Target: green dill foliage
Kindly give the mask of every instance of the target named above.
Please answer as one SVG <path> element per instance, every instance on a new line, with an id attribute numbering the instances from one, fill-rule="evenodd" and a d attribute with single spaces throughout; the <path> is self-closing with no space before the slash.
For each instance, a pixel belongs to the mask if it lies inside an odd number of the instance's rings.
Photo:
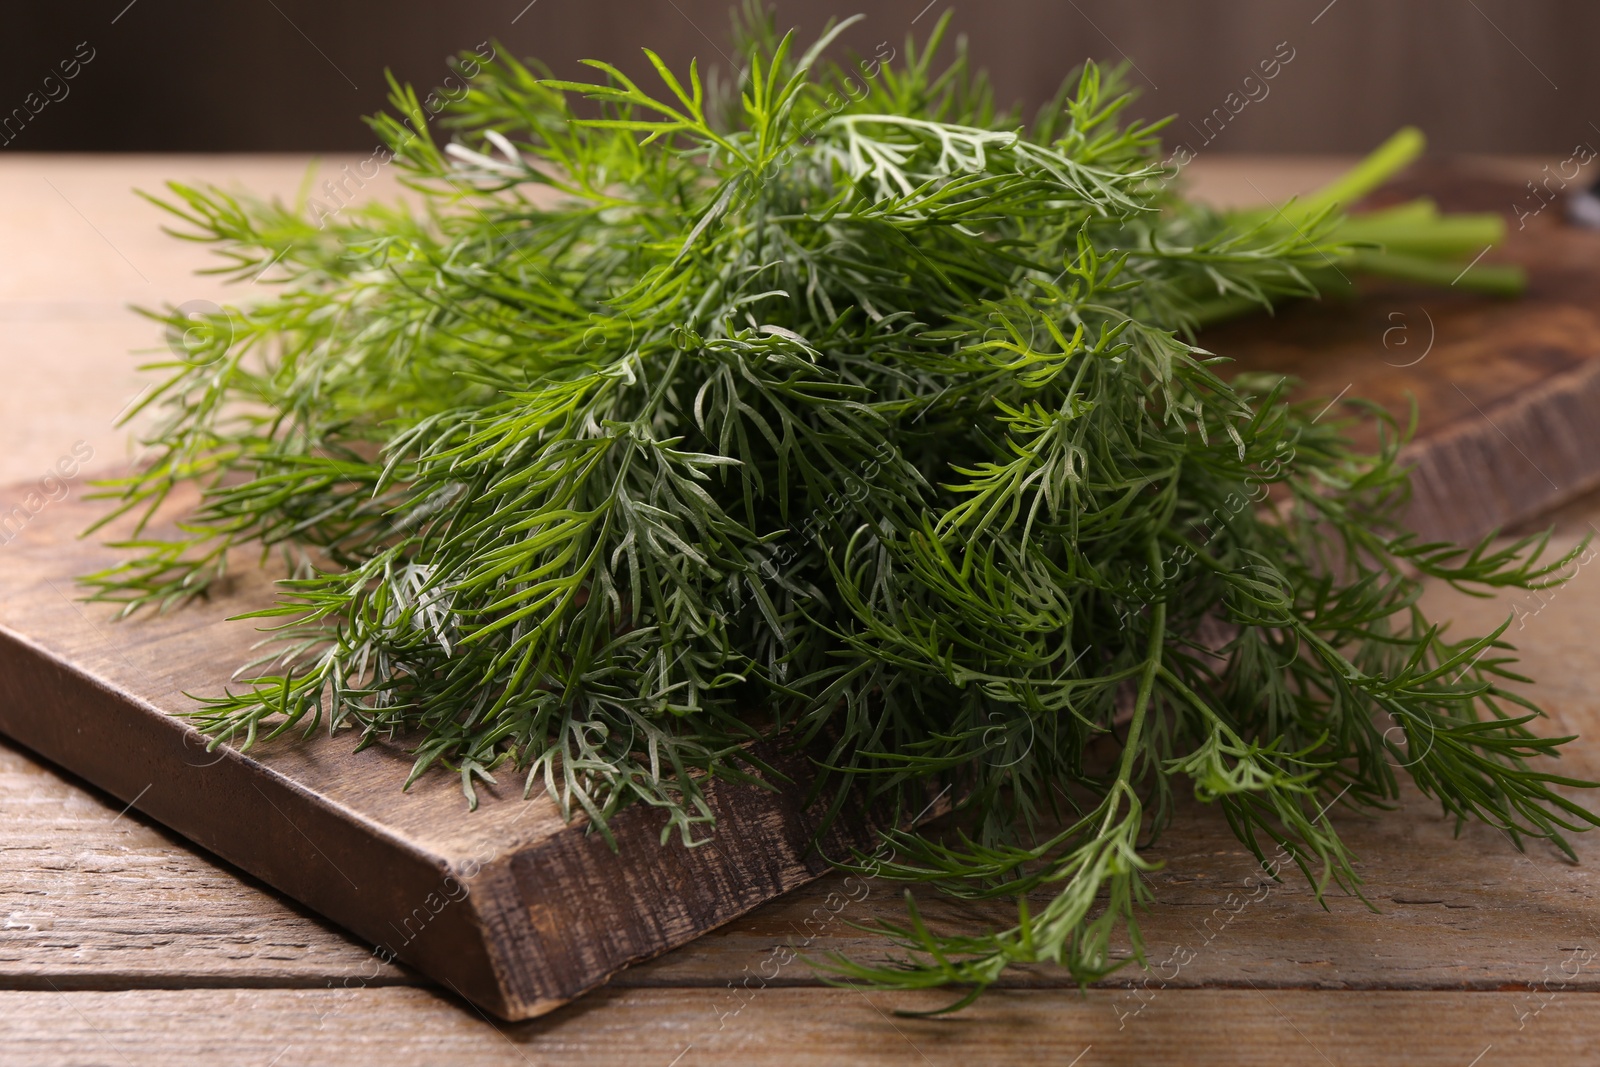
<path id="1" fill-rule="evenodd" d="M 1503 549 L 1422 543 L 1397 526 L 1407 491 L 1397 428 L 1381 420 L 1377 454 L 1355 451 L 1343 422 L 1287 401 L 1283 382 L 1219 378 L 1219 360 L 1191 343 L 1197 323 L 1314 292 L 1357 268 L 1449 281 L 1497 224 L 1438 215 L 1424 203 L 1347 221 L 1336 212 L 1415 153 L 1407 134 L 1326 194 L 1266 212 L 1226 215 L 1183 201 L 1162 162 L 1157 126 L 1127 120 L 1121 77 L 1090 64 L 1031 123 L 1000 109 L 964 59 L 935 63 L 943 21 L 928 42 L 864 62 L 822 59 L 839 26 L 804 53 L 756 24 L 736 84 L 655 65 L 652 89 L 599 62 L 597 84 L 564 83 L 502 58 L 448 112 L 449 146 L 388 116 L 373 121 L 417 195 L 408 206 L 351 207 L 317 226 L 297 207 L 175 185 L 166 206 L 225 257 L 224 272 L 278 287 L 165 372 L 143 408 L 160 411 L 150 462 L 107 492 L 144 517 L 184 482 L 203 494 L 175 535 L 135 534 L 126 563 L 87 579 L 95 596 L 138 610 L 203 594 L 239 545 L 286 554 L 276 605 L 246 617 L 274 641 L 227 694 L 205 698 L 194 719 L 219 742 L 324 730 L 411 746 L 415 777 L 440 766 L 475 784 L 513 773 L 601 831 L 621 804 L 649 804 L 690 844 L 713 832 L 703 790 L 709 778 L 762 778 L 750 741 L 778 737 L 815 753 L 830 811 L 869 796 L 911 814 L 947 785 L 966 828 L 954 837 L 895 832 L 893 859 L 862 868 L 960 895 L 1024 900 L 1014 928 L 947 935 L 911 920 L 888 931 L 910 954 L 887 967 L 834 959 L 841 975 L 905 988 L 957 982 L 978 992 L 1014 963 L 1052 960 L 1086 982 L 1111 972 L 1142 895 L 1140 845 L 1167 821 L 1178 789 L 1211 801 L 1258 857 L 1281 845 L 1318 888 L 1359 885 L 1326 807 L 1393 801 L 1401 769 L 1450 813 L 1555 842 L 1595 818 L 1555 789 L 1574 783 L 1529 765 L 1562 743 L 1535 736 L 1499 633 L 1452 638 L 1417 610 L 1421 576 L 1479 589 L 1554 585 L 1565 559 L 1540 563 L 1541 539 Z M 1467 284 L 1514 288 L 1517 278 L 1478 268 Z M 1104 768 L 1085 753 L 1105 735 L 1118 755 Z M 395 109 L 418 114 L 416 95 L 396 86 Z"/>

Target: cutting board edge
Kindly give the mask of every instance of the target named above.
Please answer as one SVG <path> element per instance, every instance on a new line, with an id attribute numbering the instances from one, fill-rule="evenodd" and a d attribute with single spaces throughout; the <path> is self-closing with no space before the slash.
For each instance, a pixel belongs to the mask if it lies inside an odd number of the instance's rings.
<path id="1" fill-rule="evenodd" d="M 827 862 L 807 847 L 814 821 L 798 802 L 806 781 L 776 791 L 714 782 L 707 794 L 718 819 L 718 848 L 685 848 L 675 840 L 659 843 L 660 813 L 638 804 L 611 819 L 622 845 L 604 866 L 581 853 L 606 847 L 583 823 L 489 856 L 465 860 L 425 849 L 388 826 L 227 745 L 207 754 L 198 730 L 132 691 L 68 660 L 30 635 L 0 623 L 0 732 L 349 931 L 370 946 L 377 962 L 403 961 L 503 1020 L 518 1021 L 545 1014 L 604 984 L 626 967 L 669 951 L 825 874 Z M 586 960 L 571 960 L 574 938 L 557 936 L 586 913 L 582 900 L 569 900 L 541 932 L 532 916 L 548 907 L 549 884 L 529 872 L 560 868 L 564 857 L 567 870 L 593 868 L 633 886 L 665 871 L 671 878 L 659 896 L 629 898 L 635 908 L 649 900 L 657 910 L 630 938 L 605 942 L 606 950 Z M 863 844 L 869 831 L 866 820 L 842 819 L 829 839 L 839 847 Z M 382 906 L 347 874 L 368 870 L 387 875 Z M 346 977 L 345 987 L 361 986 L 383 972 L 376 968 Z M 240 837 L 239 826 L 276 827 L 277 833 Z M 183 775 L 183 790 L 159 788 Z"/>
<path id="2" fill-rule="evenodd" d="M 1494 531 L 1515 527 L 1556 508 L 1600 486 L 1600 357 L 1549 378 L 1536 388 L 1480 411 L 1481 420 L 1412 442 L 1402 451 L 1401 460 L 1412 467 L 1413 498 L 1405 516 L 1406 525 L 1427 540 L 1475 541 Z M 1463 492 L 1463 477 L 1484 480 L 1488 493 Z"/>

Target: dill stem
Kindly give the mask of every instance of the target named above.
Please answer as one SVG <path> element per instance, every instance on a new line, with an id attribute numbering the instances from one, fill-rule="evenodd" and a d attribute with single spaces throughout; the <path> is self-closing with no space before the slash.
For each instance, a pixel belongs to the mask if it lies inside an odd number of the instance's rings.
<path id="1" fill-rule="evenodd" d="M 1120 808 L 1117 794 L 1130 790 L 1133 766 L 1139 752 L 1139 741 L 1157 674 L 1161 667 L 1165 642 L 1167 609 L 1165 599 L 1151 604 L 1151 621 L 1146 656 L 1142 671 L 1133 714 L 1101 831 L 1102 835 L 1111 827 Z M 1159 542 L 1153 537 L 1148 546 L 1151 564 L 1158 574 L 1162 560 Z"/>

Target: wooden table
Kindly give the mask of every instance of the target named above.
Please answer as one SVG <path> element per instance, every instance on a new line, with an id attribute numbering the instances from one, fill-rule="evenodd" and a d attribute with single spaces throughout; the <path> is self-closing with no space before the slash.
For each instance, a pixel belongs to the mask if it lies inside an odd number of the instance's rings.
<path id="1" fill-rule="evenodd" d="M 1150 853 L 1167 864 L 1150 878 L 1157 901 L 1143 923 L 1150 954 L 1160 973 L 1130 970 L 1084 994 L 1051 972 L 1022 973 L 953 1020 L 897 1018 L 893 1009 L 937 1007 L 946 994 L 896 996 L 820 984 L 801 961 L 776 966 L 776 945 L 867 954 L 882 948 L 848 924 L 897 909 L 895 889 L 869 882 L 866 899 L 848 899 L 826 878 L 672 954 L 619 975 L 609 987 L 530 1024 L 498 1025 L 411 972 L 377 964 L 366 946 L 63 773 L 0 742 L 0 1063 L 337 1064 L 801 1064 L 1422 1063 L 1465 1067 L 1592 1060 L 1600 1032 L 1599 837 L 1580 840 L 1576 867 L 1542 844 L 1522 854 L 1495 831 L 1468 826 L 1457 841 L 1432 804 L 1414 794 L 1382 821 L 1345 814 L 1340 821 L 1378 910 L 1335 896 L 1324 910 L 1293 880 L 1249 905 L 1240 894 L 1254 866 L 1213 812 L 1191 805 Z M 87 476 L 127 460 L 126 434 L 110 424 L 143 383 L 130 348 L 159 348 L 159 330 L 125 310 L 128 303 L 246 302 L 249 293 L 190 276 L 203 251 L 159 235 L 160 213 L 127 192 L 172 178 L 232 181 L 291 196 L 305 167 L 301 157 L 8 157 L 0 174 L 0 486 L 35 478 L 80 440 L 95 450 Z M 1600 701 L 1593 689 L 1600 567 L 1539 602 L 1526 598 L 1513 632 L 1557 732 L 1589 732 L 1564 761 L 1567 773 L 1600 778 Z M 1234 159 L 1202 159 L 1193 168 L 1197 188 L 1214 199 L 1250 202 L 1315 185 L 1343 161 Z M 1508 601 L 1473 601 L 1433 590 L 1434 610 L 1486 629 L 1508 613 Z M 1600 522 L 1600 501 L 1588 499 L 1557 516 L 1557 540 L 1566 545 Z M 1493 163 L 1531 178 L 1546 160 Z"/>

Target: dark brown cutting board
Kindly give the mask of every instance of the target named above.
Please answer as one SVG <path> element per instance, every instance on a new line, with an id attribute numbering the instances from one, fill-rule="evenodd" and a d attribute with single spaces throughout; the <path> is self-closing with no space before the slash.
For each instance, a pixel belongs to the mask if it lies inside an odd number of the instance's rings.
<path id="1" fill-rule="evenodd" d="M 46 504 L 0 552 L 0 731 L 362 936 L 385 963 L 395 955 L 473 1002 L 508 1020 L 541 1015 L 604 981 L 612 972 L 696 937 L 820 874 L 828 865 L 806 844 L 817 823 L 798 801 L 809 779 L 803 761 L 773 760 L 792 782 L 778 791 L 714 783 L 706 791 L 718 825 L 714 841 L 692 849 L 660 838 L 664 819 L 653 809 L 635 806 L 612 818 L 618 850 L 562 819 L 556 804 L 539 792 L 524 802 L 521 775 L 502 776 L 498 787 L 477 785 L 481 806 L 469 813 L 457 776 L 434 774 L 401 792 L 411 760 L 395 749 L 353 753 L 351 736 L 256 744 L 246 757 L 226 746 L 210 753 L 194 729 L 168 714 L 194 706 L 187 694 L 219 693 L 260 634 L 225 618 L 271 599 L 269 581 L 244 558 L 226 594 L 159 616 L 115 623 L 107 606 L 79 603 L 75 577 L 114 562 L 115 552 L 77 537 L 103 506 L 73 500 Z M 824 850 L 837 859 L 868 839 L 859 814 L 831 831 Z"/>
<path id="2" fill-rule="evenodd" d="M 619 851 L 565 822 L 541 794 L 523 802 L 520 779 L 509 775 L 469 814 L 454 776 L 438 772 L 401 793 L 409 759 L 378 748 L 352 756 L 350 738 L 262 744 L 245 757 L 227 748 L 208 753 L 197 734 L 169 713 L 193 706 L 188 695 L 220 692 L 257 634 L 224 618 L 267 601 L 268 581 L 246 565 L 226 594 L 160 617 L 113 623 L 104 607 L 77 603 L 74 577 L 107 565 L 115 554 L 75 536 L 99 513 L 94 504 L 48 503 L 0 553 L 0 730 L 342 925 L 493 1013 L 512 1020 L 540 1014 L 601 983 L 615 970 L 683 943 L 816 876 L 826 864 L 805 847 L 815 819 L 797 801 L 807 783 L 803 763 L 784 763 L 794 781 L 778 791 L 713 786 L 718 823 L 714 842 L 694 849 L 660 841 L 661 816 L 642 808 L 615 819 Z M 1401 410 L 1408 392 L 1418 397 L 1423 421 L 1411 454 L 1419 469 L 1415 524 L 1430 535 L 1469 537 L 1523 520 L 1600 480 L 1600 236 L 1566 230 L 1551 207 L 1491 257 L 1524 262 L 1533 276 L 1530 295 L 1518 303 L 1387 285 L 1341 307 L 1304 304 L 1207 334 L 1204 344 L 1247 365 L 1293 371 L 1312 394 L 1364 395 Z M 1518 191 L 1453 170 L 1421 176 L 1447 206 L 1510 210 Z M 839 829 L 826 846 L 836 857 L 867 834 L 859 820 Z"/>
<path id="3" fill-rule="evenodd" d="M 1528 189 L 1476 171 L 1468 164 L 1423 163 L 1375 195 L 1369 204 L 1381 206 L 1418 196 L 1432 196 L 1444 210 L 1502 213 L 1509 220 L 1506 243 L 1486 253 L 1481 263 L 1521 263 L 1529 276 L 1528 290 L 1516 300 L 1491 299 L 1459 289 L 1363 282 L 1359 300 L 1300 301 L 1276 312 L 1207 331 L 1198 343 L 1214 353 L 1236 359 L 1238 369 L 1279 371 L 1299 377 L 1304 397 L 1370 399 L 1404 420 L 1414 397 L 1419 424 L 1405 457 L 1414 467 L 1410 526 L 1425 537 L 1467 541 L 1522 522 L 1600 484 L 1600 233 L 1568 225 L 1560 201 L 1533 212 L 1539 202 Z"/>

